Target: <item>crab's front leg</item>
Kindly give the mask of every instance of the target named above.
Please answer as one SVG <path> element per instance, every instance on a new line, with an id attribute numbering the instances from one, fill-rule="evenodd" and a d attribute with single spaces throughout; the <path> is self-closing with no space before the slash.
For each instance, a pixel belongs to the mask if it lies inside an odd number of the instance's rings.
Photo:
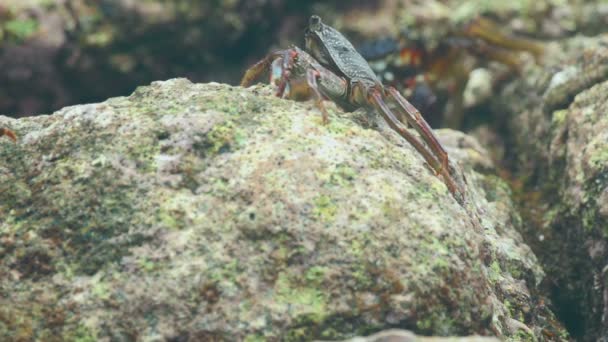
<path id="1" fill-rule="evenodd" d="M 290 49 L 284 50 L 276 51 L 271 53 L 248 69 L 245 74 L 241 80 L 240 85 L 243 87 L 247 87 L 249 86 L 262 75 L 269 71 L 274 61 L 279 58 L 283 57 L 284 63 L 289 63 L 289 60 L 284 57 L 286 56 L 290 56 Z M 277 96 L 281 97 L 285 89 L 285 84 L 280 85 L 277 91 Z M 288 72 L 286 69 L 285 71 L 286 75 Z"/>
<path id="2" fill-rule="evenodd" d="M 420 126 L 417 129 L 429 146 L 433 146 L 427 141 L 435 141 L 438 147 L 427 148 L 419 139 L 415 137 L 395 115 L 385 101 L 385 89 L 380 85 L 369 85 L 355 81 L 352 85 L 352 101 L 359 103 L 366 103 L 367 106 L 371 106 L 381 115 L 388 125 L 416 149 L 430 167 L 438 176 L 441 175 L 448 189 L 452 195 L 460 201 L 464 198 L 463 191 L 455 182 L 449 171 L 447 155 L 424 120 L 420 118 L 425 123 L 420 123 L 415 119 L 415 115 L 409 111 L 405 116 L 414 116 L 407 121 L 412 120 L 414 127 Z M 443 154 L 435 152 L 436 148 L 443 152 Z"/>
<path id="3" fill-rule="evenodd" d="M 448 169 L 448 155 L 429 125 L 418 110 L 408 101 L 393 87 L 389 87 L 387 91 L 390 98 L 395 101 L 397 110 L 402 113 L 408 123 L 417 131 L 439 160 L 443 169 Z"/>
<path id="4" fill-rule="evenodd" d="M 307 99 L 314 98 L 316 105 L 322 113 L 323 123 L 327 124 L 329 120 L 328 113 L 322 101 L 326 98 L 339 102 L 345 102 L 348 87 L 346 81 L 319 64 L 311 55 L 296 47 L 290 49 L 273 52 L 247 70 L 241 82 L 241 86 L 247 86 L 264 73 L 270 70 L 270 83 L 278 85 L 276 95 L 280 97 L 287 97 L 293 99 Z"/>
<path id="5" fill-rule="evenodd" d="M 6 136 L 14 142 L 18 141 L 17 140 L 16 134 L 12 131 L 6 128 L 1 127 L 0 130 L 0 137 L 2 136 Z"/>

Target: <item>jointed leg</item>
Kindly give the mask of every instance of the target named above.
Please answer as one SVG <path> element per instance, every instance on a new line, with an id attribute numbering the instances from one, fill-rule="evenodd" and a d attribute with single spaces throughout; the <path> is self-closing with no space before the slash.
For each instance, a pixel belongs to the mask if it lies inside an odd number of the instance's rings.
<path id="1" fill-rule="evenodd" d="M 293 49 L 289 49 L 283 51 L 281 74 L 278 85 L 276 96 L 282 98 L 284 97 L 285 90 L 290 78 L 291 74 L 291 70 L 294 64 L 297 54 Z"/>
<path id="2" fill-rule="evenodd" d="M 0 137 L 2 136 L 6 136 L 15 142 L 16 142 L 17 138 L 15 133 L 12 131 L 6 128 L 0 128 Z"/>
<path id="3" fill-rule="evenodd" d="M 448 165 L 448 155 L 440 143 L 432 130 L 428 124 L 424 119 L 418 110 L 405 99 L 401 95 L 395 88 L 391 87 L 387 89 L 390 97 L 396 101 L 398 105 L 397 108 L 403 112 L 408 123 L 420 134 L 423 139 L 429 146 L 441 164 L 440 167 L 446 170 L 449 170 Z"/>
<path id="4" fill-rule="evenodd" d="M 317 79 L 320 75 L 319 71 L 312 69 L 307 70 L 305 83 L 299 76 L 294 79 L 289 79 L 292 77 L 291 73 L 298 54 L 295 49 L 288 49 L 277 51 L 270 54 L 247 70 L 241 82 L 241 86 L 245 87 L 249 85 L 262 74 L 269 70 L 271 73 L 271 81 L 277 80 L 277 97 L 284 97 L 288 83 L 291 89 L 288 92 L 290 97 L 297 97 L 302 94 L 313 95 L 317 106 L 321 111 L 324 125 L 328 123 L 328 114 L 326 109 L 323 104 L 323 97 L 319 90 Z"/>
<path id="5" fill-rule="evenodd" d="M 398 120 L 385 103 L 380 92 L 380 91 L 372 89 L 368 95 L 369 101 L 374 107 L 383 117 L 390 127 L 394 130 L 414 147 L 423 157 L 427 163 L 438 175 L 441 174 L 448 189 L 453 195 L 458 196 L 462 193 L 459 189 L 450 175 L 448 168 L 442 167 L 439 162 L 423 144 L 409 132 L 405 126 Z"/>
<path id="6" fill-rule="evenodd" d="M 327 111 L 323 104 L 323 98 L 321 94 L 318 89 L 317 79 L 320 75 L 318 71 L 310 69 L 307 72 L 307 80 L 308 86 L 314 95 L 317 107 L 321 110 L 322 114 L 323 124 L 327 124 L 329 122 L 328 115 Z"/>
<path id="7" fill-rule="evenodd" d="M 274 60 L 284 55 L 287 50 L 282 50 L 280 51 L 276 51 L 271 53 L 248 69 L 242 79 L 240 84 L 242 87 L 246 87 L 250 85 L 261 75 L 269 70 L 271 65 Z"/>

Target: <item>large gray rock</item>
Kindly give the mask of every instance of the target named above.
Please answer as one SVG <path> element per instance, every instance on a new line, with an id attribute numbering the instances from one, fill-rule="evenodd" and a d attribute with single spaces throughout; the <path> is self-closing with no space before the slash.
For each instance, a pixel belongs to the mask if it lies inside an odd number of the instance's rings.
<path id="1" fill-rule="evenodd" d="M 464 170 L 469 190 L 467 202 L 461 207 L 451 196 L 443 182 L 424 166 L 423 159 L 394 133 L 357 125 L 362 113 L 346 114 L 331 108 L 331 123 L 323 127 L 320 115 L 311 103 L 298 103 L 273 97 L 271 88 L 257 86 L 246 90 L 219 84 L 193 84 L 182 78 L 138 88 L 131 96 L 111 99 L 102 103 L 68 107 L 52 115 L 20 119 L 1 118 L 0 125 L 13 129 L 20 137 L 17 145 L 7 140 L 0 141 L 0 338 L 4 340 L 198 340 L 280 340 L 341 339 L 394 327 L 407 328 L 424 335 L 492 335 L 509 340 L 560 340 L 567 336 L 536 290 L 544 275 L 536 259 L 517 231 L 523 225 L 511 202 L 509 188 L 497 177 L 485 151 L 470 137 L 455 131 L 439 131 L 452 159 Z"/>
<path id="2" fill-rule="evenodd" d="M 519 182 L 526 230 L 540 257 L 549 276 L 547 282 L 563 319 L 575 336 L 587 341 L 608 341 L 608 34 L 591 38 L 579 37 L 548 46 L 544 65 L 529 65 L 522 78 L 510 83 L 500 96 L 495 97 L 496 113 L 505 124 L 511 168 Z"/>

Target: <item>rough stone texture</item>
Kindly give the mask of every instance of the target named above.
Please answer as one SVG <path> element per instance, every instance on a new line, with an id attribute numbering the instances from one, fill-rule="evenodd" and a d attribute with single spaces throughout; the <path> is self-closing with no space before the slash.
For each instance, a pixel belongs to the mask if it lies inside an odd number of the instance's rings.
<path id="1" fill-rule="evenodd" d="M 439 337 L 425 337 L 417 336 L 409 331 L 403 330 L 391 329 L 365 337 L 356 337 L 346 340 L 341 341 L 344 342 L 498 342 L 498 338 L 488 337 L 484 337 L 474 336 L 458 338 L 456 337 L 449 337 L 445 338 Z"/>
<path id="2" fill-rule="evenodd" d="M 509 340 L 559 340 L 566 335 L 536 290 L 544 275 L 536 259 L 515 230 L 523 225 L 511 202 L 509 188 L 497 176 L 485 152 L 474 139 L 454 131 L 438 132 L 452 157 L 465 170 L 470 199 L 463 208 L 452 198 L 444 184 L 423 165 L 423 159 L 394 133 L 363 127 L 354 123 L 361 113 L 345 114 L 330 108 L 331 124 L 323 127 L 320 114 L 312 104 L 276 99 L 268 87 L 244 89 L 218 84 L 193 84 L 182 78 L 138 88 L 131 96 L 111 99 L 102 103 L 68 107 L 52 115 L 18 119 L 1 118 L 0 125 L 13 129 L 21 137 L 16 145 L 6 140 L 0 142 L 0 340 L 87 340 L 158 339 L 191 340 L 265 340 L 340 339 L 398 326 L 424 335 L 494 335 Z"/>
<path id="3" fill-rule="evenodd" d="M 501 118 L 503 133 L 508 141 L 508 157 L 523 208 L 523 214 L 526 230 L 549 276 L 548 283 L 560 316 L 576 337 L 586 341 L 606 341 L 608 334 L 608 198 L 608 35 L 591 38 L 578 37 L 550 45 L 543 65 L 529 65 L 522 78 L 506 86 L 502 94 L 495 97 L 495 115 Z"/>

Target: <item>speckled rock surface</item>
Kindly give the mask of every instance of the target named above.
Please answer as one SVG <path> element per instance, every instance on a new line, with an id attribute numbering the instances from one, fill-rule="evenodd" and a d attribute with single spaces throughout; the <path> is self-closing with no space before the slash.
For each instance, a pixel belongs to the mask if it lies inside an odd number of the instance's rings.
<path id="1" fill-rule="evenodd" d="M 545 274 L 517 231 L 523 223 L 511 204 L 509 188 L 498 178 L 485 152 L 473 138 L 450 130 L 438 132 L 453 160 L 462 165 L 469 187 L 469 201 L 462 207 L 450 196 L 444 184 L 423 165 L 423 159 L 394 133 L 355 125 L 357 115 L 330 109 L 331 123 L 326 127 L 312 104 L 276 99 L 269 87 L 237 88 L 219 84 L 193 84 L 182 78 L 140 87 L 131 96 L 66 108 L 54 114 L 16 120 L 1 117 L 0 124 L 14 130 L 20 137 L 17 145 L 3 139 L 0 144 L 0 340 L 167 340 L 272 340 L 342 339 L 396 327 L 427 335 L 493 335 L 508 340 L 560 340 L 567 336 L 536 289 Z"/>
<path id="2" fill-rule="evenodd" d="M 491 337 L 484 337 L 474 336 L 457 338 L 459 337 L 427 337 L 417 336 L 411 332 L 405 330 L 391 329 L 368 336 L 364 337 L 356 337 L 346 340 L 341 341 L 344 342 L 498 342 L 499 339 Z"/>
<path id="3" fill-rule="evenodd" d="M 496 115 L 500 115 L 505 125 L 511 164 L 524 208 L 523 214 L 528 234 L 545 266 L 554 302 L 560 307 L 560 315 L 578 339 L 589 341 L 606 340 L 608 335 L 608 183 L 608 34 L 591 38 L 578 37 L 551 45 L 543 66 L 528 66 L 523 78 L 508 85 L 500 96 L 495 97 Z"/>

